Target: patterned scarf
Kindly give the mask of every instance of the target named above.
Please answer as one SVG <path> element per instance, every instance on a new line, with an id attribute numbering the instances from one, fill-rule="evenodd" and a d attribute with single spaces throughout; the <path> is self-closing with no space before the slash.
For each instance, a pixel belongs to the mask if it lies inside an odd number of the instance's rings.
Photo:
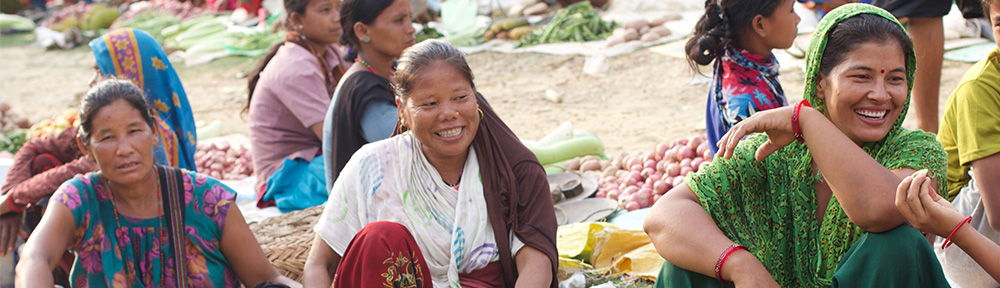
<path id="1" fill-rule="evenodd" d="M 459 287 L 459 273 L 468 273 L 481 269 L 499 258 L 493 231 L 489 222 L 478 160 L 475 149 L 470 147 L 469 152 L 457 190 L 453 187 L 446 185 L 441 176 L 425 157 L 419 141 L 410 131 L 401 136 L 406 137 L 410 141 L 398 141 L 399 159 L 411 159 L 410 167 L 403 167 L 404 171 L 408 170 L 409 174 L 399 178 L 395 181 L 409 181 L 408 185 L 400 182 L 398 187 L 409 187 L 405 190 L 398 190 L 404 200 L 404 209 L 415 212 L 424 211 L 428 217 L 414 217 L 430 220 L 422 225 L 412 225 L 411 232 L 420 246 L 434 280 L 447 279 L 447 284 L 453 287 Z M 450 246 L 441 246 L 432 244 L 443 234 L 450 235 Z"/>
<path id="2" fill-rule="evenodd" d="M 783 90 L 777 79 L 779 72 L 779 64 L 772 53 L 770 57 L 771 61 L 765 65 L 746 58 L 746 54 L 750 54 L 746 50 L 738 49 L 733 46 L 728 46 L 723 56 L 715 61 L 713 75 L 714 87 L 712 94 L 718 109 L 724 117 L 722 123 L 724 127 L 723 132 L 728 131 L 734 123 L 738 123 L 751 115 L 755 112 L 788 105 Z M 745 107 L 727 107 L 728 100 L 726 94 L 737 93 L 747 90 L 754 91 L 761 87 L 754 87 L 750 89 L 739 89 L 739 87 L 724 87 L 723 78 L 726 66 L 726 62 L 734 63 L 740 67 L 751 69 L 759 74 L 758 78 L 763 80 L 774 99 L 761 99 L 755 103 L 774 107 L 758 107 L 758 105 L 749 105 Z M 745 83 L 741 80 L 740 84 L 744 86 L 756 85 L 759 83 Z M 740 71 L 729 71 L 734 74 Z"/>
<path id="3" fill-rule="evenodd" d="M 154 147 L 154 156 L 157 164 L 182 168 L 195 172 L 194 154 L 197 138 L 193 114 L 184 89 L 176 72 L 169 61 L 166 54 L 155 39 L 142 30 L 129 28 L 117 29 L 91 41 L 90 44 L 99 69 L 103 75 L 113 75 L 130 80 L 143 91 L 147 101 L 154 111 L 156 120 L 155 129 L 159 130 L 160 144 Z"/>

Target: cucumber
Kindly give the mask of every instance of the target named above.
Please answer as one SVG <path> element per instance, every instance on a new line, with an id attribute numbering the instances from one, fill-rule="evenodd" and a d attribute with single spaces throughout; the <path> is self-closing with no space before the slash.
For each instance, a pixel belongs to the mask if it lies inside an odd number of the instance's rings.
<path id="1" fill-rule="evenodd" d="M 565 121 L 553 131 L 536 142 L 536 146 L 543 147 L 541 146 L 546 146 L 569 140 L 573 138 L 574 131 L 573 126 L 569 121 Z"/>
<path id="2" fill-rule="evenodd" d="M 583 137 L 567 140 L 553 145 L 528 147 L 538 159 L 542 166 L 567 160 L 576 157 L 588 155 L 604 155 L 604 144 L 599 140 L 592 137 Z"/>

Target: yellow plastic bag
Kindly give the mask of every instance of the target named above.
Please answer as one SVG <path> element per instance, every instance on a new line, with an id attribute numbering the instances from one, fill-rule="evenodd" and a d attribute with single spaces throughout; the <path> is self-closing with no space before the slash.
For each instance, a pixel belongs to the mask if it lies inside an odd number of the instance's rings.
<path id="1" fill-rule="evenodd" d="M 611 224 L 602 222 L 591 222 L 559 226 L 557 234 L 557 247 L 560 253 L 560 257 L 581 260 L 592 265 L 594 269 L 601 270 L 607 269 L 612 274 L 626 274 L 650 280 L 655 280 L 664 261 L 662 257 L 657 253 L 648 236 L 642 231 L 621 229 Z"/>

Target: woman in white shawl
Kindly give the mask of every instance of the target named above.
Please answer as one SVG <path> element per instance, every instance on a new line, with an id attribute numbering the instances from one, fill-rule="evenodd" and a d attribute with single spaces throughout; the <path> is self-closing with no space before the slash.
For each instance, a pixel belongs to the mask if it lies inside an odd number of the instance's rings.
<path id="1" fill-rule="evenodd" d="M 537 160 L 517 139 L 476 92 L 471 71 L 462 53 L 446 42 L 430 40 L 408 48 L 399 60 L 393 86 L 400 115 L 397 136 L 364 146 L 354 154 L 334 184 L 324 211 L 315 229 L 317 235 L 305 267 L 304 283 L 308 287 L 353 287 L 374 285 L 381 287 L 470 287 L 556 287 L 555 217 L 544 172 Z"/>

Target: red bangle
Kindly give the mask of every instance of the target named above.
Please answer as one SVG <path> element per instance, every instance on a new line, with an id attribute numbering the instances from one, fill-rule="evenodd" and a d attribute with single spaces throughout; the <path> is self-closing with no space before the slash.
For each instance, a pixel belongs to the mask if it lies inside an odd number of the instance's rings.
<path id="1" fill-rule="evenodd" d="M 948 247 L 954 243 L 950 240 L 964 224 L 972 222 L 971 221 L 973 216 L 969 216 L 958 224 L 954 229 L 948 236 L 944 241 L 942 244 L 942 249 L 944 249 Z"/>
<path id="2" fill-rule="evenodd" d="M 725 250 L 723 252 L 717 262 L 715 266 L 715 271 L 717 278 L 721 283 L 726 284 L 732 284 L 732 281 L 724 280 L 721 273 L 723 264 L 730 255 L 737 250 L 741 249 L 745 250 L 749 252 L 749 249 L 745 246 L 738 243 L 734 243 Z"/>
<path id="3" fill-rule="evenodd" d="M 792 128 L 793 136 L 796 140 L 800 142 L 804 142 L 804 138 L 802 136 L 801 129 L 799 123 L 799 116 L 801 108 L 804 105 L 810 107 L 812 106 L 809 101 L 805 99 L 802 99 L 795 105 L 792 117 Z"/>

